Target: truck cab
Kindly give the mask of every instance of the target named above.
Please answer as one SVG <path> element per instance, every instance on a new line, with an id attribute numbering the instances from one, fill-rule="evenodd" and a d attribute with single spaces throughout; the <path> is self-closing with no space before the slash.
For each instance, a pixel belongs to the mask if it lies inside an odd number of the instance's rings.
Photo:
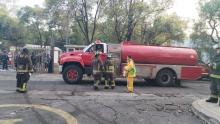
<path id="1" fill-rule="evenodd" d="M 92 43 L 86 47 L 81 51 L 77 51 L 64 53 L 60 55 L 59 62 L 59 69 L 62 74 L 64 81 L 70 84 L 72 84 L 78 82 L 82 80 L 83 74 L 91 75 L 92 73 L 92 65 L 94 54 L 97 48 L 101 49 L 103 53 L 108 53 L 108 45 L 105 43 L 98 41 L 94 42 L 96 43 Z"/>

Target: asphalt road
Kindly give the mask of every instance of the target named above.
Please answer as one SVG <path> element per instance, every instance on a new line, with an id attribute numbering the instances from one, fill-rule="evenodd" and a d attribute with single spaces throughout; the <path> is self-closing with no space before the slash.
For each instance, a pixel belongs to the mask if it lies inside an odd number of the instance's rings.
<path id="1" fill-rule="evenodd" d="M 117 86 L 114 90 L 110 89 L 104 90 L 103 85 L 101 86 L 99 91 L 94 91 L 92 87 L 92 80 L 85 80 L 80 83 L 72 85 L 65 84 L 62 80 L 61 75 L 57 74 L 35 74 L 31 76 L 31 80 L 28 85 L 29 92 L 25 94 L 16 93 L 15 90 L 16 83 L 14 71 L 10 70 L 11 71 L 0 71 L 0 124 L 7 124 L 7 120 L 11 123 L 22 124 L 74 124 L 74 119 L 77 119 L 79 124 L 201 124 L 205 123 L 192 114 L 191 103 L 195 100 L 208 97 L 209 93 L 209 81 L 183 81 L 181 87 L 161 87 L 153 86 L 143 81 L 135 81 L 135 93 L 126 93 L 126 81 L 118 81 Z M 28 105 L 42 105 L 42 106 L 38 107 Z M 45 106 L 51 108 L 45 110 Z M 63 112 L 65 116 L 60 115 Z M 57 109 L 58 113 L 55 113 Z"/>

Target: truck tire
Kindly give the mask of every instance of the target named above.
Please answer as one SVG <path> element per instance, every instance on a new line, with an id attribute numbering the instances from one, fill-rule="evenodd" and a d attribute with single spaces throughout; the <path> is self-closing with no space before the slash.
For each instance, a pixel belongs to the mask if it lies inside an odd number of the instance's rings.
<path id="1" fill-rule="evenodd" d="M 159 72 L 156 77 L 156 81 L 157 85 L 164 87 L 173 86 L 171 85 L 175 84 L 175 80 L 174 76 L 175 76 L 173 72 L 172 71 L 168 69 L 166 69 L 159 71 Z"/>
<path id="2" fill-rule="evenodd" d="M 83 76 L 82 69 L 79 67 L 75 65 L 70 65 L 66 67 L 65 68 L 63 71 L 62 75 L 65 82 L 69 84 L 73 84 L 81 81 Z"/>

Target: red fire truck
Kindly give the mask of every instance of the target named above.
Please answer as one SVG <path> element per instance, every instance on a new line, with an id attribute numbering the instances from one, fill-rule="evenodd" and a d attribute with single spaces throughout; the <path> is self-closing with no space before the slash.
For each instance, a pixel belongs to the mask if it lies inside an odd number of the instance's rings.
<path id="1" fill-rule="evenodd" d="M 204 73 L 204 68 L 197 63 L 198 59 L 198 56 L 195 50 L 188 48 L 173 47 L 155 46 L 150 46 L 139 44 L 129 41 L 125 41 L 120 44 L 108 44 L 101 42 L 91 44 L 84 48 L 83 50 L 79 51 L 63 53 L 59 59 L 59 64 L 60 64 L 59 68 L 65 82 L 70 84 L 82 81 L 83 74 L 92 75 L 92 63 L 94 52 L 96 47 L 94 46 L 99 45 L 103 48 L 103 52 L 107 54 L 111 54 L 117 63 L 116 71 L 117 77 L 121 76 L 123 72 L 123 68 L 126 64 L 126 58 L 128 55 L 132 57 L 135 63 L 137 72 L 137 76 L 146 80 L 155 80 L 159 86 L 169 86 L 180 83 L 180 80 L 195 80 L 201 78 L 202 73 Z"/>

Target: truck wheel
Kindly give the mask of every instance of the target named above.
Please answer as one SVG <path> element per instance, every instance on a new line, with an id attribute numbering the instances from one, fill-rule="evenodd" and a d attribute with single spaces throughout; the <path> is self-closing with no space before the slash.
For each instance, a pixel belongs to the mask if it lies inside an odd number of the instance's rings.
<path id="1" fill-rule="evenodd" d="M 165 87 L 173 85 L 175 82 L 174 74 L 171 70 L 167 69 L 163 70 L 159 71 L 159 72 L 156 77 L 156 81 L 159 86 Z"/>
<path id="2" fill-rule="evenodd" d="M 83 70 L 79 67 L 75 65 L 70 65 L 66 67 L 63 71 L 63 75 L 62 75 L 65 82 L 69 84 L 73 84 L 81 81 L 83 76 L 82 71 Z"/>

